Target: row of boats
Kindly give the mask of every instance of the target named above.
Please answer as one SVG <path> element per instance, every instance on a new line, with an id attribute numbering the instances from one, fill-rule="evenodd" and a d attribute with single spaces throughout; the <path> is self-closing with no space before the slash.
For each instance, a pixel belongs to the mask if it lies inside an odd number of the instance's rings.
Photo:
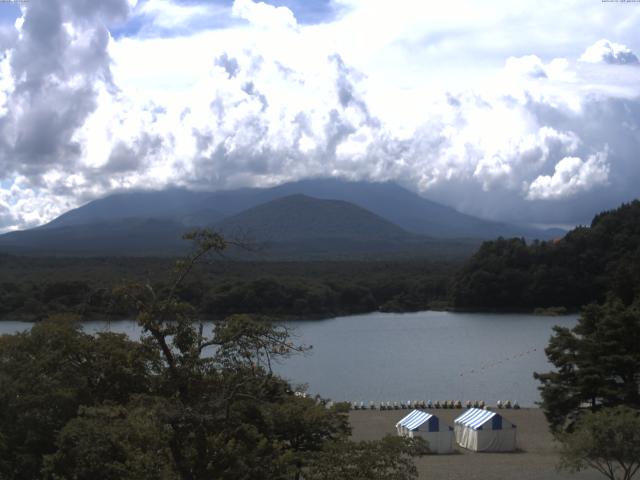
<path id="1" fill-rule="evenodd" d="M 452 400 L 438 401 L 433 402 L 430 400 L 426 401 L 422 400 L 421 401 L 393 402 L 381 402 L 377 403 L 372 401 L 367 405 L 363 402 L 349 402 L 352 410 L 394 410 L 417 409 L 463 409 L 463 403 L 459 400 L 454 401 Z M 512 402 L 509 400 L 497 400 L 496 407 L 500 409 L 519 409 L 520 407 L 517 401 Z M 477 401 L 468 400 L 464 403 L 464 407 L 468 409 L 471 408 L 490 409 L 491 407 L 481 400 Z"/>

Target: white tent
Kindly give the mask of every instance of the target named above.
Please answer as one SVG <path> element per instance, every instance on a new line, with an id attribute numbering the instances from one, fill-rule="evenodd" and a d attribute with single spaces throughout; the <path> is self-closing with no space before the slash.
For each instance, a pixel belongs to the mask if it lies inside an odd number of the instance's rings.
<path id="1" fill-rule="evenodd" d="M 453 450 L 453 428 L 446 426 L 440 429 L 440 423 L 438 417 L 423 411 L 418 410 L 414 410 L 399 421 L 396 426 L 399 435 L 406 436 L 411 438 L 419 436 L 425 439 L 428 443 L 430 451 L 434 453 L 451 453 Z"/>
<path id="2" fill-rule="evenodd" d="M 454 429 L 456 441 L 462 447 L 473 451 L 484 452 L 501 452 L 514 451 L 516 447 L 516 426 L 507 421 L 498 413 L 486 410 L 476 408 L 472 408 L 454 420 Z"/>

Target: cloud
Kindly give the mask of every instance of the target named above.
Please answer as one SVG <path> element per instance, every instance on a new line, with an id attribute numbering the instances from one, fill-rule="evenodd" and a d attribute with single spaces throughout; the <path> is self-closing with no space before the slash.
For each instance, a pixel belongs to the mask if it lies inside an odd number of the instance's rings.
<path id="1" fill-rule="evenodd" d="M 606 162 L 607 152 L 603 152 L 591 156 L 585 161 L 575 157 L 565 157 L 556 164 L 553 175 L 538 176 L 529 187 L 527 198 L 531 200 L 546 199 L 555 199 L 575 195 L 576 193 L 588 191 L 596 186 L 607 185 L 610 167 Z"/>
<path id="2" fill-rule="evenodd" d="M 230 78 L 237 76 L 239 72 L 239 67 L 238 63 L 236 59 L 228 56 L 226 52 L 221 55 L 215 60 L 215 64 L 222 67 L 227 73 Z"/>
<path id="3" fill-rule="evenodd" d="M 611 42 L 605 39 L 601 39 L 586 49 L 584 53 L 580 56 L 580 61 L 591 63 L 601 63 L 623 65 L 639 63 L 638 57 L 626 46 L 618 43 Z"/>
<path id="4" fill-rule="evenodd" d="M 547 74 L 543 63 L 540 58 L 534 55 L 527 55 L 529 56 L 517 57 L 510 57 L 507 59 L 505 68 L 506 70 L 515 74 L 535 78 L 547 78 Z"/>
<path id="5" fill-rule="evenodd" d="M 82 126 L 90 113 L 96 108 L 97 86 L 101 84 L 113 86 L 110 68 L 110 59 L 107 50 L 110 36 L 105 22 L 122 20 L 127 14 L 128 4 L 121 0 L 110 0 L 97 3 L 78 1 L 68 2 L 35 0 L 29 4 L 19 30 L 17 43 L 7 60 L 14 83 L 8 88 L 6 103 L 7 112 L 0 125 L 0 140 L 2 144 L 0 160 L 5 172 L 28 174 L 34 181 L 51 166 L 63 163 L 71 164 L 82 155 L 82 146 L 74 138 L 75 131 Z"/>
<path id="6" fill-rule="evenodd" d="M 275 7 L 263 2 L 255 2 L 251 0 L 234 0 L 232 11 L 232 15 L 249 21 L 252 25 L 264 28 L 293 28 L 297 27 L 297 21 L 292 11 L 288 8 L 283 6 Z"/>
<path id="7" fill-rule="evenodd" d="M 324 23 L 307 25 L 295 18 L 295 2 L 284 2 L 292 8 L 245 0 L 238 0 L 230 7 L 212 3 L 151 0 L 134 5 L 129 1 L 33 0 L 24 7 L 24 18 L 0 40 L 0 164 L 0 230 L 35 225 L 80 204 L 117 190 L 178 186 L 205 190 L 251 186 L 268 186 L 312 176 L 331 176 L 378 181 L 391 180 L 471 214 L 508 221 L 575 222 L 639 194 L 640 168 L 636 160 L 640 145 L 640 69 L 578 60 L 586 46 L 615 31 L 615 40 L 633 47 L 637 22 L 607 9 L 598 16 L 586 15 L 584 25 L 565 25 L 570 7 L 546 0 L 528 14 L 494 0 L 480 8 L 472 1 L 434 6 L 402 0 L 398 3 L 346 0 L 333 2 L 340 15 Z M 142 22 L 138 30 L 114 37 L 110 32 L 133 22 Z M 460 15 L 460 9 L 480 15 L 473 22 Z M 627 48 L 608 42 L 613 56 Z"/>
<path id="8" fill-rule="evenodd" d="M 208 13 L 207 6 L 198 4 L 190 5 L 178 4 L 168 0 L 148 0 L 137 10 L 136 14 L 147 15 L 153 18 L 153 22 L 156 27 L 165 28 L 172 28 L 181 27 L 190 23 Z"/>

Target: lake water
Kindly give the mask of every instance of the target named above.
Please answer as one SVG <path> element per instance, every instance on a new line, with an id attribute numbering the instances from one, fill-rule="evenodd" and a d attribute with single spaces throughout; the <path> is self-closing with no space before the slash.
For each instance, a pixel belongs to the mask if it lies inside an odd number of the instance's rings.
<path id="1" fill-rule="evenodd" d="M 517 400 L 522 406 L 532 406 L 539 400 L 538 383 L 532 377 L 534 371 L 542 372 L 550 370 L 544 352 L 554 325 L 573 327 L 578 316 L 548 317 L 514 314 L 486 314 L 439 312 L 429 311 L 406 314 L 375 313 L 322 320 L 285 322 L 290 327 L 294 327 L 296 342 L 314 346 L 308 354 L 295 356 L 274 367 L 279 373 L 295 383 L 307 382 L 310 393 L 337 400 L 362 401 L 454 400 L 483 400 L 492 404 L 499 399 Z M 140 329 L 133 321 L 93 321 L 84 323 L 85 330 L 91 332 L 107 330 L 126 333 L 132 338 L 139 338 Z M 0 334 L 29 329 L 30 323 L 0 322 Z"/>

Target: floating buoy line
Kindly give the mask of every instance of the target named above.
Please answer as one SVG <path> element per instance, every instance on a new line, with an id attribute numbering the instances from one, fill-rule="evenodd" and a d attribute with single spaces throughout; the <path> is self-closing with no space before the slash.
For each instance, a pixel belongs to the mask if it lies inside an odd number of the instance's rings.
<path id="1" fill-rule="evenodd" d="M 448 409 L 477 408 L 485 409 L 489 410 L 495 408 L 487 404 L 482 400 L 468 400 L 464 403 L 459 400 L 442 400 L 430 401 L 418 400 L 405 402 L 401 401 L 384 401 L 378 402 L 370 401 L 369 403 L 353 401 L 341 402 L 336 402 L 324 399 L 316 394 L 315 399 L 317 403 L 324 405 L 329 408 L 338 403 L 346 403 L 350 410 L 378 410 L 382 411 L 389 410 L 422 409 Z M 498 400 L 494 406 L 499 409 L 521 409 L 517 401 L 505 400 Z M 308 398 L 308 393 L 296 391 L 295 395 L 299 397 Z"/>
<path id="2" fill-rule="evenodd" d="M 480 367 L 458 373 L 460 377 L 461 376 L 480 373 L 481 372 L 498 366 L 519 358 L 524 357 L 538 351 L 537 348 L 533 348 L 526 351 L 521 352 L 512 356 L 504 358 L 500 360 L 494 362 L 483 364 Z"/>

